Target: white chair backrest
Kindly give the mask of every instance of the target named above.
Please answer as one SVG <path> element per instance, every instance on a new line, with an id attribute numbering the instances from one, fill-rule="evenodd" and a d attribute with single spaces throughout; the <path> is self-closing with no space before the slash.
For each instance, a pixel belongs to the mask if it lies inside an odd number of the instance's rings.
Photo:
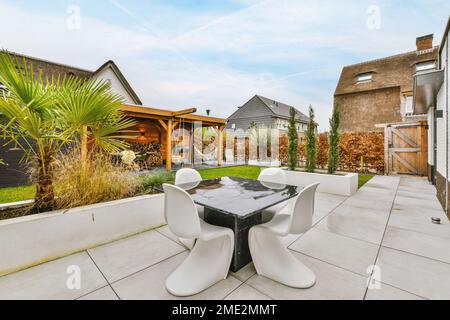
<path id="1" fill-rule="evenodd" d="M 170 230 L 178 237 L 187 239 L 198 238 L 201 232 L 200 222 L 196 206 L 191 197 L 187 192 L 180 188 L 169 184 L 163 184 L 165 196 L 165 201 L 164 212 L 166 220 Z"/>
<path id="2" fill-rule="evenodd" d="M 305 232 L 309 230 L 312 226 L 314 212 L 315 194 L 318 187 L 320 183 L 315 183 L 303 189 L 297 197 L 295 203 L 293 207 L 293 211 L 291 215 L 291 222 L 290 233 L 295 234 L 300 234 Z"/>
<path id="3" fill-rule="evenodd" d="M 259 181 L 269 182 L 286 185 L 287 183 L 287 178 L 286 174 L 283 169 L 277 168 L 268 168 L 263 170 L 260 174 L 258 178 Z"/>
<path id="4" fill-rule="evenodd" d="M 178 170 L 176 173 L 175 180 L 175 184 L 178 185 L 182 184 L 195 182 L 202 181 L 202 178 L 199 172 L 193 169 L 189 168 L 185 168 Z"/>

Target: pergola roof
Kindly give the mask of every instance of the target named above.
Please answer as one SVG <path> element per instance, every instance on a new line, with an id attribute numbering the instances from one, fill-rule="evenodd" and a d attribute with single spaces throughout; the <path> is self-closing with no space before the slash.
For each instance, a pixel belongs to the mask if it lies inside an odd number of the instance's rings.
<path id="1" fill-rule="evenodd" d="M 160 120 L 176 120 L 176 119 L 185 121 L 186 120 L 196 121 L 200 121 L 204 124 L 211 125 L 216 125 L 221 126 L 225 125 L 227 121 L 226 119 L 204 116 L 192 114 L 198 110 L 194 108 L 185 109 L 177 111 L 173 111 L 143 106 L 132 105 L 128 104 L 124 104 L 122 109 L 129 116 L 140 118 L 146 118 Z"/>

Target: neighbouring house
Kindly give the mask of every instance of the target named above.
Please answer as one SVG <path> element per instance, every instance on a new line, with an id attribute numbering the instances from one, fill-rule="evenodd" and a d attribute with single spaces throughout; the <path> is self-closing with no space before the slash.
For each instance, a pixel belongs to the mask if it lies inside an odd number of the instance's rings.
<path id="1" fill-rule="evenodd" d="M 297 118 L 297 130 L 299 133 L 302 140 L 310 119 L 296 108 L 272 99 L 266 98 L 259 95 L 256 95 L 239 108 L 228 119 L 227 129 L 231 129 L 236 130 L 241 129 L 245 131 L 249 129 L 253 125 L 261 127 L 276 129 L 287 132 L 290 115 L 290 109 L 293 108 L 296 110 Z"/>
<path id="2" fill-rule="evenodd" d="M 131 141 L 146 144 L 157 141 L 161 146 L 162 160 L 167 170 L 171 170 L 173 165 L 187 165 L 203 161 L 202 146 L 195 146 L 192 138 L 194 131 L 200 128 L 210 128 L 215 137 L 219 137 L 219 144 L 222 137 L 219 133 L 225 128 L 226 120 L 218 118 L 196 115 L 196 108 L 191 108 L 178 111 L 173 111 L 143 106 L 141 101 L 117 66 L 113 61 L 108 61 L 95 71 L 91 71 L 75 67 L 22 55 L 15 54 L 19 59 L 19 65 L 24 59 L 32 64 L 35 72 L 42 71 L 43 76 L 74 76 L 84 79 L 94 78 L 110 81 L 113 91 L 121 95 L 125 101 L 123 109 L 127 116 L 136 120 L 136 126 L 129 129 L 136 132 L 136 138 Z M 0 159 L 3 159 L 7 166 L 0 166 L 0 187 L 10 187 L 29 184 L 27 169 L 19 163 L 23 155 L 21 151 L 5 147 L 0 138 Z M 218 148 L 215 154 L 210 155 L 209 163 L 221 164 L 222 149 Z M 6 90 L 3 86 L 0 90 Z"/>
<path id="3" fill-rule="evenodd" d="M 448 216 L 450 200 L 449 190 L 450 186 L 449 179 L 450 142 L 449 137 L 449 100 L 450 96 L 449 87 L 449 66 L 450 18 L 449 18 L 439 50 L 437 70 L 430 70 L 416 74 L 414 78 L 414 113 L 419 115 L 426 114 L 429 128 L 428 133 L 428 161 L 429 169 L 428 176 L 430 181 L 436 185 L 438 197 Z"/>
<path id="4" fill-rule="evenodd" d="M 126 103 L 142 105 L 141 100 L 131 86 L 118 67 L 112 60 L 107 61 L 96 70 L 88 70 L 42 59 L 11 52 L 11 54 L 17 58 L 21 68 L 24 58 L 29 63 L 33 65 L 34 72 L 37 74 L 41 71 L 44 78 L 54 76 L 56 77 L 73 76 L 84 79 L 88 79 L 92 78 L 105 80 L 111 83 L 112 90 L 121 95 L 124 99 Z"/>
<path id="5" fill-rule="evenodd" d="M 418 72 L 424 72 L 437 69 L 438 47 L 433 47 L 433 35 L 427 35 L 416 39 L 417 50 L 385 58 L 360 63 L 344 67 L 341 74 L 334 96 L 334 104 L 339 107 L 341 115 L 341 132 L 362 132 L 381 131 L 382 127 L 376 125 L 415 122 L 426 119 L 426 115 L 413 113 L 413 77 Z"/>
<path id="6" fill-rule="evenodd" d="M 433 46 L 433 34 L 416 38 L 416 50 L 414 51 L 344 67 L 334 95 L 334 105 L 340 108 L 341 124 L 340 130 L 344 132 L 365 133 L 384 131 L 384 149 L 385 173 L 390 174 L 410 174 L 422 176 L 427 174 L 429 170 L 428 162 L 427 117 L 426 113 L 415 113 L 413 108 L 414 96 L 414 76 L 436 70 L 439 50 L 439 46 Z"/>

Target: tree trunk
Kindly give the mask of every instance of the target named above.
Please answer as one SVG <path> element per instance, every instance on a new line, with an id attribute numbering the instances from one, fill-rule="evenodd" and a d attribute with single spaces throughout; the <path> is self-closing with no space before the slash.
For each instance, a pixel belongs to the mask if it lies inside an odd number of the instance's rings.
<path id="1" fill-rule="evenodd" d="M 53 169 L 54 155 L 53 151 L 49 147 L 44 149 L 43 159 L 37 158 L 35 159 L 34 168 L 34 178 L 36 185 L 36 192 L 34 205 L 32 209 L 32 213 L 39 213 L 51 211 L 55 209 L 55 199 L 53 181 Z"/>
<path id="2" fill-rule="evenodd" d="M 88 129 L 86 126 L 83 126 L 82 130 L 81 143 L 81 160 L 83 165 L 84 165 L 87 159 L 88 149 L 88 137 L 87 133 Z"/>

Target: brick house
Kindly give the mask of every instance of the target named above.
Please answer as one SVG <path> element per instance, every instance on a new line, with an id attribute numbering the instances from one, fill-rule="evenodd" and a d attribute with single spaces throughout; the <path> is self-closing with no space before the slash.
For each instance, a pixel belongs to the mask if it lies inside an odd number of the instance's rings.
<path id="1" fill-rule="evenodd" d="M 416 39 L 417 50 L 397 55 L 344 67 L 341 74 L 334 96 L 334 102 L 339 108 L 341 112 L 341 132 L 368 132 L 383 130 L 375 126 L 381 124 L 406 122 L 426 120 L 426 116 L 414 114 L 413 109 L 413 77 L 418 72 L 435 69 L 438 56 L 439 48 L 433 46 L 433 35 L 427 35 Z"/>

